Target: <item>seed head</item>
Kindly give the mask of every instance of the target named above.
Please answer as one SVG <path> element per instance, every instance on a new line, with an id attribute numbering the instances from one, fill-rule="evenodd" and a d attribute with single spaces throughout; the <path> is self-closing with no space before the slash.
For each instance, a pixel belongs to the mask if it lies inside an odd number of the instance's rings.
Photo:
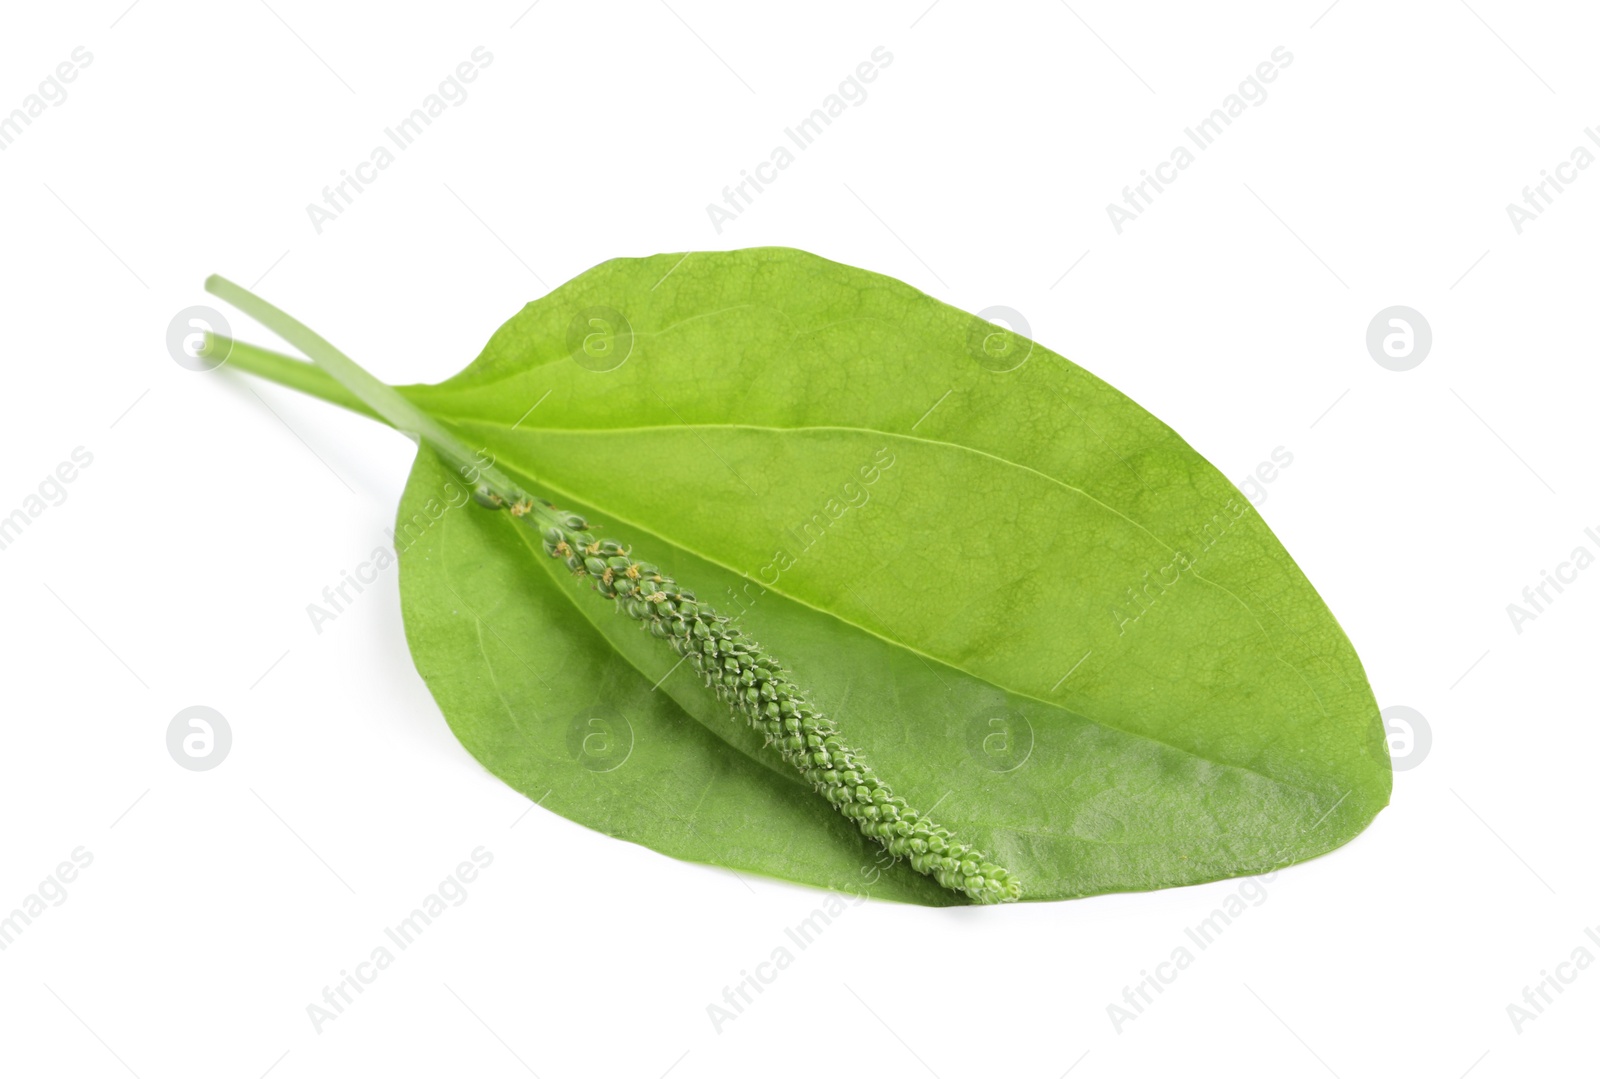
<path id="1" fill-rule="evenodd" d="M 914 869 L 979 903 L 1009 902 L 1021 898 L 1021 885 L 1013 875 L 897 797 L 856 751 L 844 743 L 828 718 L 811 704 L 783 667 L 734 625 L 651 563 L 632 561 L 624 544 L 592 535 L 583 516 L 561 513 L 545 502 L 539 514 L 532 499 L 522 499 L 509 507 L 516 517 L 534 516 L 546 553 L 563 561 L 577 575 L 595 578 L 594 587 L 655 638 L 669 641 L 675 652 L 689 661 L 708 689 L 751 726 L 830 803 L 896 859 L 907 858 Z"/>

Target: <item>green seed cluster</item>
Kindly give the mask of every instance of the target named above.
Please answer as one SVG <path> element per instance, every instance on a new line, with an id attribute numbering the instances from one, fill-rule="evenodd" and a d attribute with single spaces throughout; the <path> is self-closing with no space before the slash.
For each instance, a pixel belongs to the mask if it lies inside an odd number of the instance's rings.
<path id="1" fill-rule="evenodd" d="M 689 661 L 721 700 L 763 734 L 824 798 L 894 856 L 908 859 L 913 868 L 981 904 L 1018 900 L 1021 885 L 1010 873 L 905 804 L 841 738 L 830 721 L 812 706 L 779 664 L 735 626 L 649 562 L 636 561 L 624 545 L 595 537 L 582 517 L 557 511 L 546 503 L 525 499 L 509 504 L 510 511 L 540 529 L 544 552 L 563 561 L 574 574 L 593 578 L 595 589 Z"/>

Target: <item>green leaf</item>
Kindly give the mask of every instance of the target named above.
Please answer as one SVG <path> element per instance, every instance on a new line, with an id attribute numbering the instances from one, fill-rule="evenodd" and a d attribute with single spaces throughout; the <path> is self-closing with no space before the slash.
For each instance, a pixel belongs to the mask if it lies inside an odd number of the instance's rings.
<path id="1" fill-rule="evenodd" d="M 1242 493 L 1170 429 L 1107 384 L 1056 354 L 888 278 L 783 248 L 608 261 L 522 309 L 459 376 L 403 395 L 531 490 L 589 518 L 595 534 L 626 543 L 759 639 L 900 797 L 1011 872 L 1031 901 L 1178 885 L 1271 870 L 1347 843 L 1386 805 L 1392 776 L 1379 713 L 1358 658 L 1331 613 Z M 542 551 L 537 531 L 466 502 L 466 489 L 431 452 L 419 453 L 399 513 L 402 600 L 413 658 L 460 741 L 492 772 L 545 807 L 595 829 L 677 857 L 921 904 L 964 901 L 878 850 L 706 688 L 688 664 Z"/>

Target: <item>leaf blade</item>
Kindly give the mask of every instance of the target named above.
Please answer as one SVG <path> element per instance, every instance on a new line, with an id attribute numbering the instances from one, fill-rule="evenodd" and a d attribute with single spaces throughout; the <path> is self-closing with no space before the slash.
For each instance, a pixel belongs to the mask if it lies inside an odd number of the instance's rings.
<path id="1" fill-rule="evenodd" d="M 899 792 L 931 802 L 982 845 L 1016 858 L 1032 899 L 1179 883 L 1269 868 L 1326 851 L 1358 833 L 1388 799 L 1388 761 L 1366 677 L 1337 623 L 1243 496 L 1169 428 L 1099 380 L 1038 345 L 1021 370 L 998 374 L 979 365 L 967 347 L 973 320 L 896 282 L 797 252 L 759 251 L 697 256 L 677 295 L 651 297 L 658 259 L 608 262 L 525 309 L 494 336 L 480 361 L 441 386 L 410 391 L 429 409 L 492 449 L 508 467 L 630 534 L 705 596 L 756 577 L 785 521 L 815 520 L 820 476 L 860 475 L 878 440 L 892 440 L 906 481 L 891 504 L 883 487 L 860 510 L 877 514 L 859 537 L 825 526 L 826 541 L 744 615 L 826 704 L 922 695 L 970 678 L 965 704 L 920 702 L 921 727 L 906 727 L 894 706 L 847 709 L 835 716 Z M 972 774 L 950 750 L 984 716 L 975 700 L 1029 722 L 1040 758 L 999 778 Z M 599 304 L 629 311 L 634 352 L 620 369 L 600 373 L 566 361 L 563 330 L 573 314 Z M 720 717 L 687 687 L 671 686 L 678 706 L 715 731 Z M 1105 616 L 1124 584 L 1149 602 L 1134 619 Z M 1161 588 L 1173 552 L 1201 543 L 1204 555 Z M 1083 751 L 1118 774 L 1113 784 L 1067 767 Z M 829 675 L 839 652 L 877 656 L 876 667 Z M 955 622 L 929 607 L 930 579 L 962 613 Z M 618 650 L 630 624 L 594 625 Z M 538 397 L 539 424 L 520 426 L 525 401 Z M 1173 692 L 1174 656 L 1189 682 Z M 956 790 L 939 796 L 939 779 L 954 776 Z M 936 410 L 921 404 L 950 382 Z M 814 653 L 791 642 L 823 640 Z"/>

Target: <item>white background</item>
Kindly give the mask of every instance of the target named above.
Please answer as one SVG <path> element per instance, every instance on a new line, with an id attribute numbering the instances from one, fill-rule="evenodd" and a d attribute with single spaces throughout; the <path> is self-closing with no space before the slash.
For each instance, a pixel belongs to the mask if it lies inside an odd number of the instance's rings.
<path id="1" fill-rule="evenodd" d="M 0 112 L 15 107 L 80 44 L 94 60 L 0 156 L 0 289 L 6 350 L 0 516 L 18 508 L 77 446 L 94 460 L 0 557 L 6 731 L 0 759 L 0 914 L 81 846 L 94 861 L 0 956 L 0 1069 L 9 1074 L 283 1077 L 350 1074 L 511 1076 L 986 1075 L 1510 1076 L 1591 1074 L 1600 969 L 1589 968 L 1519 1033 L 1506 1009 L 1600 927 L 1594 832 L 1596 568 L 1517 631 L 1505 609 L 1600 528 L 1594 480 L 1596 168 L 1517 233 L 1505 210 L 1600 124 L 1592 10 L 1500 0 L 1187 5 L 1022 0 L 759 5 L 703 1 L 380 4 L 113 2 L 7 7 L 0 39 Z M 1347 848 L 1287 871 L 1135 1020 L 1116 1027 L 1107 1009 L 1243 882 L 985 911 L 855 906 L 720 1033 L 706 1011 L 823 898 L 812 890 L 673 861 L 546 814 L 484 772 L 455 742 L 407 657 L 393 571 L 318 636 L 305 607 L 383 539 L 407 471 L 410 444 L 362 419 L 229 372 L 185 371 L 166 352 L 167 323 L 220 271 L 296 313 L 390 381 L 438 380 L 458 370 L 519 305 L 609 256 L 785 244 L 898 276 L 967 311 L 1002 304 L 1023 312 L 1035 337 L 1104 377 L 1171 424 L 1237 482 L 1280 446 L 1294 455 L 1259 507 L 1351 634 L 1382 704 L 1420 710 L 1433 739 L 1396 777 L 1393 805 Z M 495 857 L 469 895 L 319 1034 L 305 1010 L 477 846 Z M 305 211 L 480 44 L 495 58 L 454 107 L 319 236 Z M 720 235 L 705 210 L 881 44 L 894 56 L 868 93 Z M 1105 210 L 1280 45 L 1294 58 L 1254 106 L 1119 235 Z M 234 746 L 213 772 L 180 769 L 165 748 L 168 721 L 194 703 L 226 715 Z M 1368 321 L 1396 303 L 1422 312 L 1435 340 L 1423 364 L 1396 374 L 1367 354 Z"/>

